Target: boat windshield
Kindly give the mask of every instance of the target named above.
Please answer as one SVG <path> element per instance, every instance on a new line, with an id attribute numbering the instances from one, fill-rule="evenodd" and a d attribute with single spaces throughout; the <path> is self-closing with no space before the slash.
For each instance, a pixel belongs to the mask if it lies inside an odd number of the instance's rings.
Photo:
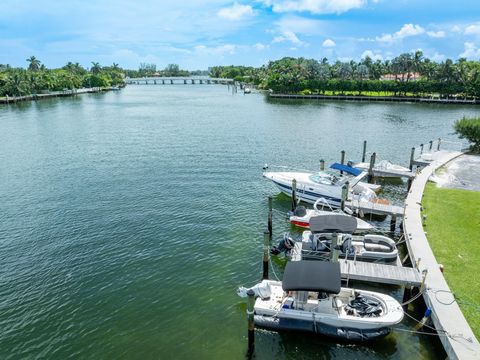
<path id="1" fill-rule="evenodd" d="M 339 181 L 339 180 L 335 175 L 323 172 L 319 172 L 319 173 L 314 174 L 309 177 L 312 182 L 325 185 L 336 185 Z"/>

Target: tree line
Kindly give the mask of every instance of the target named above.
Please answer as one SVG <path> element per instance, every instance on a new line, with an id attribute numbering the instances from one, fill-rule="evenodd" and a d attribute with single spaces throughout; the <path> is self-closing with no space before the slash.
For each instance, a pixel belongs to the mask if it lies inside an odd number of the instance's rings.
<path id="1" fill-rule="evenodd" d="M 454 62 L 450 59 L 438 63 L 425 57 L 420 50 L 413 53 L 404 53 L 390 60 L 374 60 L 368 56 L 358 62 L 354 61 L 344 62 L 338 60 L 331 64 L 326 57 L 320 60 L 286 57 L 276 61 L 271 61 L 267 64 L 258 68 L 239 66 L 217 66 L 210 69 L 210 75 L 216 77 L 224 77 L 252 83 L 263 89 L 269 89 L 279 93 L 325 93 L 342 94 L 350 92 L 355 92 L 359 94 L 372 93 L 388 93 L 392 95 L 413 96 L 421 96 L 435 93 L 444 97 L 453 95 L 467 97 L 480 97 L 480 63 L 476 61 L 468 61 L 464 57 Z M 391 80 L 386 80 L 381 78 L 392 74 Z"/>
<path id="2" fill-rule="evenodd" d="M 120 86 L 124 85 L 124 74 L 122 69 L 115 63 L 111 66 L 101 66 L 98 62 L 93 62 L 91 67 L 88 71 L 78 63 L 69 62 L 63 67 L 56 69 L 47 69 L 35 56 L 31 56 L 27 61 L 28 65 L 26 69 L 0 64 L 0 96 L 18 96 L 43 93 L 51 91 L 61 91 L 67 89 L 76 89 L 84 87 L 97 87 Z"/>

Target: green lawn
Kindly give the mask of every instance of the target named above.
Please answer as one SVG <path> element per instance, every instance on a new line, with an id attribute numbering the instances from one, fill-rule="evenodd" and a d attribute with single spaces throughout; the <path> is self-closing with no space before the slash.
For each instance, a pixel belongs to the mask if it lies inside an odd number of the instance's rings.
<path id="1" fill-rule="evenodd" d="M 433 183 L 427 183 L 422 203 L 426 215 L 425 228 L 428 240 L 438 262 L 444 265 L 444 275 L 452 291 L 456 296 L 460 306 L 476 337 L 480 339 L 480 192 L 464 190 L 439 188 Z"/>

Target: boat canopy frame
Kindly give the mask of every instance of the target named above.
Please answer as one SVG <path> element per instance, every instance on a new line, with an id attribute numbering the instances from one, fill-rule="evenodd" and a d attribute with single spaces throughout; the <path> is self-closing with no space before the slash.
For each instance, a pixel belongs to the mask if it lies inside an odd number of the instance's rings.
<path id="1" fill-rule="evenodd" d="M 328 215 L 322 215 L 312 216 L 309 221 L 310 225 L 310 229 L 312 233 L 331 233 L 336 232 L 349 234 L 353 234 L 357 229 L 357 220 L 355 217 L 343 214 L 337 214 L 333 213 Z"/>
<path id="2" fill-rule="evenodd" d="M 336 170 L 343 171 L 356 177 L 362 173 L 362 170 L 346 165 L 338 163 L 334 163 L 329 167 L 332 169 Z"/>

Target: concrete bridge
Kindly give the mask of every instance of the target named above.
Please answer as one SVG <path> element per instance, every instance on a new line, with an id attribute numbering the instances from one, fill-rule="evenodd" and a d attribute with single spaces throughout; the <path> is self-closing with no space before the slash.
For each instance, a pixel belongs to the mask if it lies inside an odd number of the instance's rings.
<path id="1" fill-rule="evenodd" d="M 232 85 L 236 82 L 232 79 L 222 78 L 200 77 L 154 77 L 132 78 L 128 78 L 129 77 L 125 78 L 125 84 L 150 85 L 163 85 L 186 84 L 225 84 Z"/>

